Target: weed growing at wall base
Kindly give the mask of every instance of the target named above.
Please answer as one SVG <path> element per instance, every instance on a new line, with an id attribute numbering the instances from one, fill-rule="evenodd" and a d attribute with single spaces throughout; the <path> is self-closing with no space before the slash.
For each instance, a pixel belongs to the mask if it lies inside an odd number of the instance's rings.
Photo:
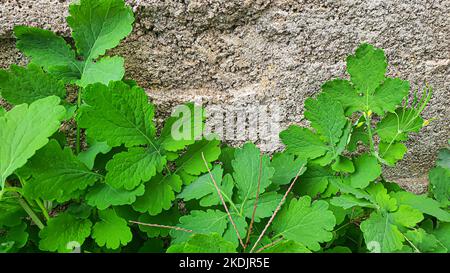
<path id="1" fill-rule="evenodd" d="M 383 50 L 363 43 L 347 59 L 347 71 L 351 80 L 337 79 L 326 82 L 317 96 L 305 101 L 305 115 L 312 128 L 292 125 L 279 134 L 286 149 L 272 155 L 264 154 L 251 142 L 238 148 L 226 146 L 215 135 L 205 134 L 205 109 L 189 102 L 158 129 L 154 122 L 155 108 L 142 89 L 132 80 L 124 79 L 123 58 L 104 55 L 132 31 L 133 11 L 121 0 L 83 0 L 70 5 L 68 23 L 72 30 L 74 48 L 62 38 L 47 30 L 23 26 L 16 26 L 17 47 L 32 61 L 27 67 L 13 66 L 0 72 L 0 90 L 2 98 L 14 106 L 9 112 L 0 107 L 0 252 L 208 252 L 299 253 L 322 252 L 450 252 L 450 215 L 449 211 L 450 181 L 449 148 L 440 151 L 435 167 L 429 172 L 430 192 L 420 195 L 409 193 L 382 176 L 383 166 L 394 166 L 407 152 L 406 142 L 411 133 L 417 133 L 430 122 L 421 116 L 432 95 L 432 88 L 427 86 L 410 94 L 410 82 L 397 78 L 386 77 L 387 60 Z M 68 145 L 68 137 L 60 129 L 62 123 L 76 124 L 76 145 Z M 66 102 L 67 86 L 77 91 L 77 103 Z"/>

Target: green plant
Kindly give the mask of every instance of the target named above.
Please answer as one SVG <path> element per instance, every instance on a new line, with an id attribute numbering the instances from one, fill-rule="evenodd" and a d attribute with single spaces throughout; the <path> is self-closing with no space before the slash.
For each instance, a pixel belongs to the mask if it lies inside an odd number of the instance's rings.
<path id="1" fill-rule="evenodd" d="M 82 1 L 78 4 L 72 4 L 67 20 L 71 29 L 77 52 L 62 38 L 49 31 L 20 25 L 14 29 L 17 40 L 17 46 L 32 62 L 26 67 L 13 66 L 8 70 L 0 71 L 0 89 L 3 99 L 17 106 L 7 113 L 2 109 L 0 118 L 1 128 L 0 166 L 1 180 L 1 228 L 6 234 L 6 247 L 13 241 L 12 250 L 16 251 L 24 246 L 30 232 L 38 232 L 32 228 L 38 226 L 41 241 L 31 243 L 41 250 L 67 252 L 74 247 L 70 242 L 81 244 L 90 234 L 99 245 L 114 249 L 131 241 L 131 232 L 127 222 L 118 216 L 111 206 L 132 205 L 137 209 L 157 213 L 170 207 L 174 197 L 174 191 L 179 191 L 182 181 L 178 174 L 188 177 L 197 173 L 187 160 L 198 156 L 198 151 L 204 151 L 212 162 L 219 154 L 218 141 L 196 140 L 202 129 L 203 113 L 190 103 L 188 108 L 199 113 L 201 121 L 189 128 L 189 139 L 173 140 L 170 130 L 178 118 L 170 117 L 158 138 L 153 121 L 154 107 L 149 103 L 144 91 L 130 82 L 114 82 L 122 80 L 124 74 L 123 57 L 101 57 L 109 49 L 115 47 L 132 30 L 133 13 L 121 0 Z M 77 135 L 76 154 L 68 147 L 64 136 L 57 132 L 62 121 L 70 119 L 74 116 L 77 123 Z M 76 107 L 63 100 L 66 96 L 65 84 L 77 87 L 78 98 Z M 142 181 L 146 182 L 164 169 L 167 182 L 150 185 L 148 192 Z M 80 150 L 80 126 L 86 127 L 88 147 L 84 152 Z M 148 201 L 146 197 L 160 194 L 162 198 Z M 27 227 L 25 216 L 30 217 L 34 226 Z M 22 243 L 18 245 L 13 236 L 19 236 Z M 50 217 L 57 210 L 63 211 L 55 217 Z M 102 224 L 104 222 L 114 222 L 113 226 Z M 92 226 L 92 217 L 99 221 Z M 172 164 L 174 168 L 170 170 L 168 164 Z M 178 152 L 188 146 L 185 152 Z"/>
<path id="2" fill-rule="evenodd" d="M 419 131 L 427 122 L 420 115 L 432 95 L 428 86 L 420 96 L 417 92 L 408 100 L 410 86 L 407 81 L 385 77 L 387 64 L 383 51 L 365 43 L 346 61 L 351 80 L 333 80 L 324 84 L 320 95 L 305 102 L 305 116 L 311 123 L 312 129 L 293 126 L 279 134 L 287 149 L 273 155 L 265 155 L 251 142 L 240 148 L 228 147 L 212 136 L 203 136 L 205 114 L 203 109 L 191 103 L 181 106 L 159 131 L 153 120 L 155 110 L 143 90 L 132 81 L 124 80 L 123 58 L 119 57 L 102 57 L 107 50 L 114 47 L 131 32 L 133 14 L 122 0 L 81 0 L 79 4 L 71 4 L 68 20 L 77 51 L 50 31 L 26 27 L 16 27 L 17 45 L 32 61 L 27 67 L 12 66 L 9 70 L 0 70 L 0 90 L 2 98 L 15 106 L 9 112 L 0 107 L 0 252 L 70 252 L 78 246 L 84 252 L 297 252 L 446 252 L 450 250 L 449 229 L 449 178 L 448 149 L 440 153 L 437 165 L 430 173 L 430 193 L 423 195 L 410 194 L 382 177 L 382 164 L 392 166 L 405 155 L 408 133 Z M 65 134 L 58 130 L 61 124 L 72 119 L 77 123 L 77 142 L 74 148 L 69 145 Z M 66 100 L 66 85 L 77 90 L 76 106 Z M 87 145 L 85 150 L 80 143 L 84 132 Z"/>
<path id="3" fill-rule="evenodd" d="M 14 27 L 14 33 L 17 38 L 17 48 L 30 58 L 32 63 L 28 68 L 20 68 L 13 65 L 9 73 L 3 72 L 4 82 L 2 96 L 13 104 L 29 103 L 37 99 L 51 95 L 55 95 L 64 98 L 65 94 L 62 87 L 63 83 L 74 84 L 79 87 L 77 105 L 77 110 L 81 105 L 82 89 L 90 84 L 97 83 L 107 84 L 111 81 L 121 81 L 124 75 L 124 58 L 117 56 L 103 56 L 106 51 L 115 47 L 132 31 L 132 25 L 134 21 L 132 10 L 121 1 L 107 1 L 81 0 L 79 4 L 70 5 L 67 22 L 72 30 L 72 36 L 75 43 L 76 50 L 61 37 L 48 30 L 25 26 L 18 26 Z M 76 152 L 80 153 L 80 131 L 77 126 L 77 137 Z M 50 75 L 43 75 L 41 69 L 45 70 Z M 45 82 L 38 82 L 37 79 L 41 79 Z M 19 92 L 26 92 L 24 95 Z"/>

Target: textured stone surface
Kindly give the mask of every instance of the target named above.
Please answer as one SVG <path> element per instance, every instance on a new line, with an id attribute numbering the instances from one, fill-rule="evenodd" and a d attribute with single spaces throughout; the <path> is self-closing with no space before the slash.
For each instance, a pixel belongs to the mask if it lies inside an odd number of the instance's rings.
<path id="1" fill-rule="evenodd" d="M 436 150 L 445 145 L 450 133 L 450 0 L 433 1 L 371 0 L 364 1 L 342 0 L 311 0 L 307 1 L 273 0 L 204 0 L 184 1 L 134 0 L 129 2 L 136 11 L 136 22 L 133 34 L 111 53 L 126 56 L 127 77 L 133 78 L 148 91 L 149 97 L 167 114 L 174 105 L 197 98 L 232 112 L 258 104 L 268 105 L 271 112 L 278 104 L 283 112 L 281 128 L 293 123 L 306 124 L 303 118 L 303 101 L 318 92 L 321 84 L 325 81 L 337 77 L 345 77 L 345 57 L 362 42 L 368 42 L 385 49 L 389 62 L 389 75 L 410 80 L 414 88 L 421 87 L 425 81 L 434 87 L 435 93 L 424 117 L 437 119 L 419 135 L 415 133 L 407 144 L 409 151 L 404 161 L 396 168 L 387 170 L 391 179 L 411 178 L 422 182 L 429 168 L 433 165 Z M 13 63 L 25 63 L 24 59 L 14 48 L 11 30 L 15 24 L 24 24 L 48 28 L 68 37 L 70 32 L 65 23 L 69 1 L 59 0 L 0 0 L 0 67 L 6 67 Z M 246 135 L 242 137 L 254 140 L 265 150 L 272 151 L 280 148 L 276 130 L 263 135 Z M 243 141 L 239 140 L 230 143 L 238 144 Z"/>

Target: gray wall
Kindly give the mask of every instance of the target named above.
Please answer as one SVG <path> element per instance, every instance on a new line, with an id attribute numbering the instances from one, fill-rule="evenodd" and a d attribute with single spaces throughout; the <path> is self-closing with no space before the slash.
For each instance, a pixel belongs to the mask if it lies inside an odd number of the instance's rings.
<path id="1" fill-rule="evenodd" d="M 126 59 L 127 76 L 134 79 L 147 90 L 149 95 L 163 113 L 169 112 L 174 105 L 200 96 L 211 105 L 221 106 L 229 112 L 259 103 L 270 106 L 269 113 L 277 105 L 281 105 L 283 115 L 281 128 L 293 123 L 307 124 L 303 119 L 303 101 L 318 92 L 321 84 L 325 81 L 337 77 L 345 77 L 345 58 L 362 42 L 368 42 L 385 49 L 389 62 L 389 75 L 410 80 L 414 89 L 427 81 L 435 90 L 430 106 L 425 113 L 425 117 L 437 119 L 420 134 L 414 134 L 407 145 L 409 149 L 406 159 L 393 170 L 388 170 L 388 177 L 419 186 L 426 182 L 426 173 L 433 165 L 436 151 L 446 145 L 450 130 L 450 1 L 353 0 L 303 1 L 277 0 L 202 0 L 188 1 L 130 0 L 137 17 L 133 34 L 111 53 L 123 55 Z M 65 36 L 70 33 L 65 23 L 69 1 L 59 0 L 0 0 L 0 67 L 7 67 L 12 63 L 26 63 L 23 57 L 15 50 L 11 32 L 12 27 L 17 24 L 26 24 L 51 29 Z M 275 131 L 256 141 L 263 150 L 272 151 L 281 148 Z M 233 145 L 243 141 L 231 141 Z M 255 135 L 246 137 L 255 140 Z"/>

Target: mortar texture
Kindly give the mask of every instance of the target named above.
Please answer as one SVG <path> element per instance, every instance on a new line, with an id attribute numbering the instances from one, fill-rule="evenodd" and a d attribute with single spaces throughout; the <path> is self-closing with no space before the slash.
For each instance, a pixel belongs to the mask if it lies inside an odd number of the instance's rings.
<path id="1" fill-rule="evenodd" d="M 303 104 L 305 99 L 318 93 L 322 84 L 328 80 L 339 77 L 349 78 L 345 71 L 345 58 L 354 51 L 360 43 L 367 42 L 384 49 L 389 62 L 388 75 L 410 80 L 413 89 L 424 86 L 425 81 L 434 88 L 434 96 L 424 114 L 425 118 L 436 119 L 419 134 L 412 134 L 412 138 L 407 144 L 408 152 L 405 158 L 397 167 L 386 169 L 388 178 L 413 187 L 426 187 L 427 172 L 433 166 L 437 150 L 446 145 L 450 130 L 450 0 L 383 0 L 358 1 L 354 0 L 197 0 L 187 1 L 132 0 L 128 1 L 135 11 L 136 20 L 133 32 L 120 46 L 108 53 L 125 56 L 126 62 L 126 77 L 135 79 L 146 91 L 161 113 L 160 118 L 170 113 L 174 106 L 184 102 L 200 99 L 215 111 L 230 113 L 230 120 L 245 121 L 248 131 L 235 133 L 240 136 L 228 141 L 231 145 L 238 145 L 247 140 L 255 141 L 264 151 L 274 151 L 282 148 L 277 133 L 292 123 L 308 125 L 303 116 Z M 0 66 L 5 68 L 14 63 L 26 64 L 27 60 L 14 48 L 13 25 L 23 24 L 49 29 L 70 38 L 70 31 L 65 22 L 68 5 L 73 1 L 55 0 L 0 0 Z M 257 115 L 241 116 L 242 112 L 253 108 L 260 114 L 264 112 L 272 117 L 277 110 L 281 112 L 279 128 L 269 124 L 264 133 L 254 134 Z"/>

